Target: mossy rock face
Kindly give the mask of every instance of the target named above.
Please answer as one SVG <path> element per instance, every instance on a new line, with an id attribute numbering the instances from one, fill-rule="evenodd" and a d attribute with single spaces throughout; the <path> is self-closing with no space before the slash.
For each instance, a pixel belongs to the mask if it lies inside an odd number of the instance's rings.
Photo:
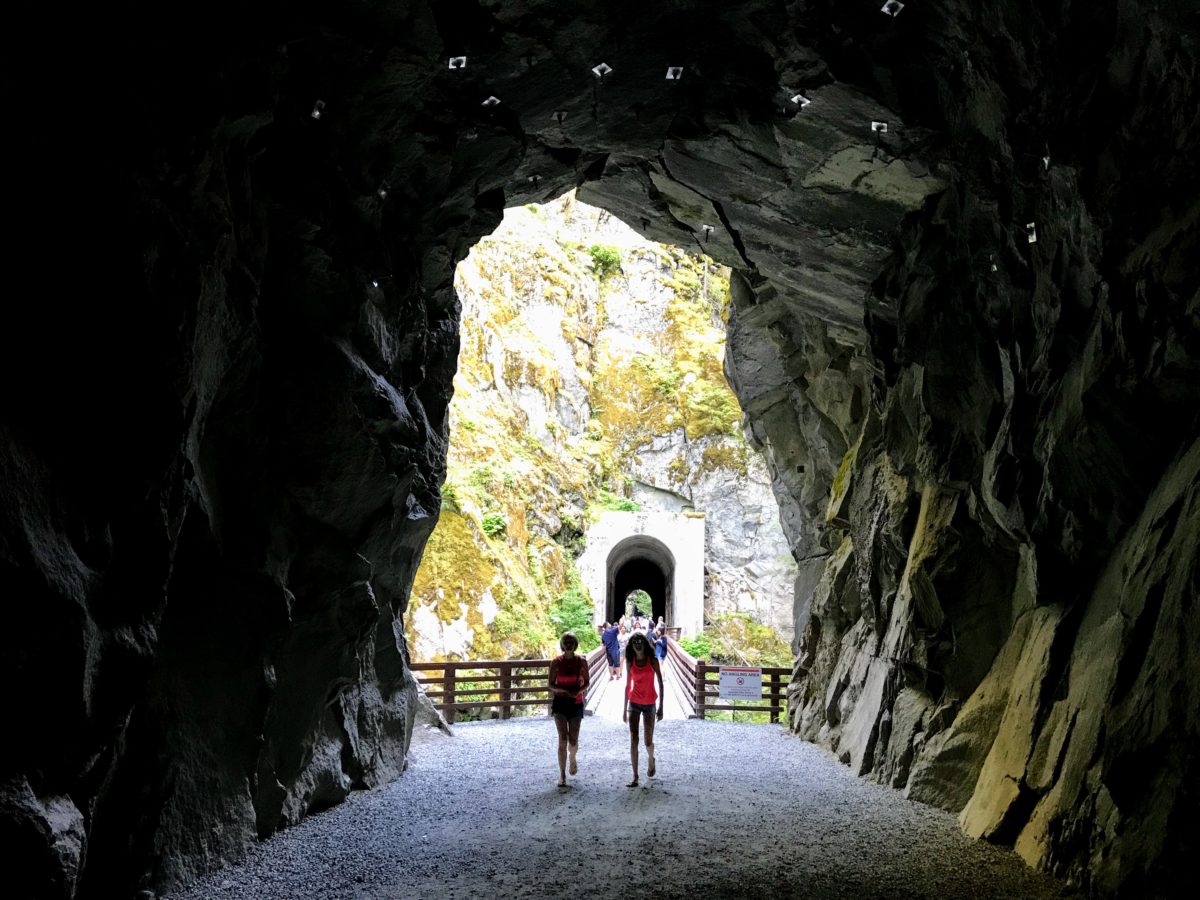
<path id="1" fill-rule="evenodd" d="M 602 214 L 566 198 L 543 207 L 508 210 L 503 227 L 477 245 L 455 275 L 462 306 L 462 337 L 450 419 L 451 429 L 444 496 L 450 498 L 418 571 L 408 623 L 411 648 L 428 645 L 411 639 L 412 621 L 420 608 L 434 609 L 446 635 L 470 639 L 455 651 L 474 658 L 540 656 L 557 647 L 556 623 L 578 623 L 581 595 L 572 554 L 578 552 L 589 520 L 603 510 L 638 510 L 630 476 L 640 465 L 639 453 L 667 435 L 692 447 L 674 458 L 663 488 L 688 491 L 695 482 L 728 472 L 730 481 L 745 478 L 750 450 L 740 432 L 741 412 L 723 374 L 724 324 L 729 310 L 728 271 L 676 248 L 642 242 L 619 223 L 606 227 Z"/>
<path id="2" fill-rule="evenodd" d="M 791 647 L 773 628 L 755 621 L 748 613 L 727 613 L 716 616 L 708 622 L 693 647 L 702 651 L 710 665 L 745 665 L 767 667 L 792 667 Z"/>
<path id="3" fill-rule="evenodd" d="M 482 617 L 478 611 L 481 598 L 493 588 L 498 576 L 496 559 L 468 516 L 443 507 L 436 526 L 427 544 L 413 584 L 406 621 L 407 639 L 410 647 L 419 647 L 422 643 L 412 628 L 418 608 L 431 608 L 443 626 L 467 616 L 469 627 L 476 628 L 482 626 Z"/>
<path id="4" fill-rule="evenodd" d="M 722 470 L 727 470 L 735 473 L 746 474 L 749 450 L 743 443 L 722 443 L 724 444 L 706 446 L 703 451 L 700 464 L 697 469 L 697 474 L 702 474 Z"/>

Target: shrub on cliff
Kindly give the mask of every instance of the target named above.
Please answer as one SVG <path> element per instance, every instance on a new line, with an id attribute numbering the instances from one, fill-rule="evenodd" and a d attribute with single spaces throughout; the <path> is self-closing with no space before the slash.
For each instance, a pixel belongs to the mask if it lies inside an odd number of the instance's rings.
<path id="1" fill-rule="evenodd" d="M 594 244 L 588 250 L 593 262 L 593 268 L 600 281 L 604 281 L 620 270 L 621 266 L 621 256 L 616 247 L 606 245 Z"/>

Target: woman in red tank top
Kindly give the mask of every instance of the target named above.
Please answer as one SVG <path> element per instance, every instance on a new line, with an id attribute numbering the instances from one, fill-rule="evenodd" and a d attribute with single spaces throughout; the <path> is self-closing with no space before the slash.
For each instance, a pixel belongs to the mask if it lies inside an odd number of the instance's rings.
<path id="1" fill-rule="evenodd" d="M 629 723 L 631 738 L 630 750 L 633 777 L 628 787 L 636 787 L 639 782 L 638 757 L 638 741 L 639 721 L 644 720 L 645 744 L 648 756 L 648 776 L 653 778 L 656 773 L 653 738 L 655 721 L 663 719 L 663 680 L 659 662 L 651 651 L 649 642 L 644 632 L 635 632 L 630 638 L 626 650 L 627 671 L 628 675 L 623 719 Z"/>
<path id="2" fill-rule="evenodd" d="M 569 630 L 562 635 L 559 645 L 564 652 L 551 662 L 549 670 L 549 686 L 551 693 L 551 711 L 558 733 L 558 760 L 560 772 L 559 787 L 566 787 L 567 760 L 569 748 L 570 774 L 575 775 L 578 769 L 576 760 L 579 732 L 584 710 L 584 701 L 589 675 L 586 660 L 577 654 L 578 638 Z"/>

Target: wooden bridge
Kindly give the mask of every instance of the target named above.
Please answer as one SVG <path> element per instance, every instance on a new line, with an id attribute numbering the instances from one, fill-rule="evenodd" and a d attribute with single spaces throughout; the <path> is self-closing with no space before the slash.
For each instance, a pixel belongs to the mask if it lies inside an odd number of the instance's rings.
<path id="1" fill-rule="evenodd" d="M 409 664 L 428 695 L 450 723 L 455 721 L 460 711 L 479 710 L 486 717 L 509 719 L 515 711 L 544 712 L 549 702 L 548 678 L 550 659 L 525 659 L 413 663 Z M 783 667 L 762 667 L 763 685 L 761 704 L 746 706 L 720 703 L 717 679 L 720 667 L 692 657 L 672 639 L 662 668 L 664 683 L 664 719 L 705 718 L 710 711 L 768 712 L 773 723 L 786 711 L 786 692 L 791 670 Z M 586 699 L 586 712 L 609 719 L 621 720 L 626 680 L 610 680 L 603 646 L 586 655 L 590 676 Z"/>

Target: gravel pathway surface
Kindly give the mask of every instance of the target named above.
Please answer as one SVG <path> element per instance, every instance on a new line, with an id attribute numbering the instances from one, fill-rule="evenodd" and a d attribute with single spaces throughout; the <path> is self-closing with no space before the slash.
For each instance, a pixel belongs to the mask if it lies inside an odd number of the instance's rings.
<path id="1" fill-rule="evenodd" d="M 376 791 L 355 794 L 343 805 L 316 816 L 254 848 L 245 861 L 192 886 L 179 900 L 202 898 L 370 898 L 691 898 L 1051 898 L 1076 896 L 1048 877 L 1036 874 L 1009 852 L 962 836 L 952 815 L 905 800 L 898 792 L 856 778 L 828 754 L 777 726 L 690 720 L 661 722 L 656 739 L 657 778 L 647 780 L 642 753 L 642 786 L 629 789 L 628 732 L 621 723 L 588 716 L 582 726 L 578 775 L 567 789 L 558 789 L 553 726 L 546 718 L 461 724 L 452 738 L 430 728 L 414 738 L 410 768 L 398 782 Z"/>

